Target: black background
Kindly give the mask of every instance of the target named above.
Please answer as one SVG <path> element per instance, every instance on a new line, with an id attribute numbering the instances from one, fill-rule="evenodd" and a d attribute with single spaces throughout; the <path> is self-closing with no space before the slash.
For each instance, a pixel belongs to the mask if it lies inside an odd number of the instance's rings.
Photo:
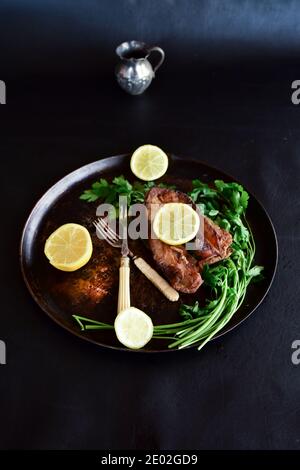
<path id="1" fill-rule="evenodd" d="M 7 365 L 0 365 L 0 448 L 7 449 L 142 449 L 300 449 L 299 406 L 300 368 L 291 363 L 291 343 L 300 337 L 299 306 L 299 187 L 300 109 L 291 102 L 291 82 L 300 78 L 300 1 L 144 1 L 134 0 L 109 2 L 96 0 L 57 1 L 2 0 L 0 7 L 0 78 L 7 84 L 7 105 L 0 107 L 1 202 L 2 206 L 1 241 L 1 307 L 0 338 L 7 343 Z M 53 324 L 33 302 L 22 281 L 18 261 L 18 247 L 22 228 L 32 206 L 48 187 L 77 167 L 102 157 L 134 150 L 137 146 L 149 142 L 156 144 L 168 151 L 206 161 L 230 173 L 255 193 L 272 216 L 278 235 L 280 254 L 278 272 L 270 294 L 258 311 L 238 329 L 207 346 L 202 352 L 190 351 L 154 356 L 110 352 L 82 342 Z M 140 97 L 131 97 L 118 88 L 113 76 L 114 50 L 120 41 L 134 38 L 156 43 L 165 48 L 166 60 L 148 91 Z"/>

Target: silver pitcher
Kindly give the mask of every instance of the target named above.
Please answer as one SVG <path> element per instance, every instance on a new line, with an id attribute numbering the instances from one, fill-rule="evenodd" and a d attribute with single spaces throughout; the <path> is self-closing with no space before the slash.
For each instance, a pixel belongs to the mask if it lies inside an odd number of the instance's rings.
<path id="1" fill-rule="evenodd" d="M 132 41 L 125 42 L 119 45 L 116 50 L 116 54 L 120 57 L 121 61 L 117 64 L 115 72 L 118 83 L 124 90 L 133 95 L 138 95 L 143 93 L 149 86 L 152 80 L 155 76 L 155 73 L 162 64 L 164 60 L 165 56 L 164 52 L 161 48 L 156 46 L 152 47 L 148 46 L 144 42 L 132 40 Z M 150 54 L 155 51 L 161 55 L 159 62 L 153 67 L 149 60 L 148 61 Z"/>

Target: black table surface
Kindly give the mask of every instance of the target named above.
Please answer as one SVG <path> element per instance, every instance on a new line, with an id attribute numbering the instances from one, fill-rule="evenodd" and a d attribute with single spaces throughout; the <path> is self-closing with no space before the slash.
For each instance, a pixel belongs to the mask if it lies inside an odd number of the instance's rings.
<path id="1" fill-rule="evenodd" d="M 240 68 L 196 70 L 188 67 L 170 71 L 167 66 L 161 70 L 151 87 L 142 97 L 130 97 L 120 90 L 109 73 L 97 79 L 41 80 L 7 81 L 7 105 L 0 107 L 0 137 L 2 208 L 1 239 L 1 310 L 0 337 L 7 345 L 7 365 L 0 365 L 0 447 L 4 449 L 300 449 L 299 407 L 300 367 L 292 364 L 292 341 L 300 338 L 299 303 L 300 235 L 299 230 L 300 108 L 291 103 L 291 82 L 299 77 L 299 66 L 265 68 L 262 64 L 250 72 Z M 271 291 L 256 313 L 234 331 L 211 343 L 202 351 L 191 350 L 163 355 L 144 355 L 113 352 L 84 342 L 58 327 L 34 303 L 23 282 L 19 268 L 18 249 L 22 228 L 34 203 L 57 180 L 80 166 L 100 158 L 131 151 L 143 143 L 153 143 L 170 152 L 205 161 L 231 174 L 243 183 L 261 200 L 273 219 L 279 240 L 279 266 Z"/>

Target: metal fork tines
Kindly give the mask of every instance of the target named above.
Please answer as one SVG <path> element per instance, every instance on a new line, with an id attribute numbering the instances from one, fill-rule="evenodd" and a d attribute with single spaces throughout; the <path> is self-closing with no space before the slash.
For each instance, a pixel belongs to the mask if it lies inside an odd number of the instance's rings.
<path id="1" fill-rule="evenodd" d="M 107 221 L 107 219 L 99 218 L 98 220 L 93 222 L 94 225 L 102 237 L 104 239 L 112 246 L 116 248 L 121 248 L 122 244 L 122 241 L 120 237 L 109 225 Z M 130 256 L 133 256 L 132 252 L 130 252 Z"/>

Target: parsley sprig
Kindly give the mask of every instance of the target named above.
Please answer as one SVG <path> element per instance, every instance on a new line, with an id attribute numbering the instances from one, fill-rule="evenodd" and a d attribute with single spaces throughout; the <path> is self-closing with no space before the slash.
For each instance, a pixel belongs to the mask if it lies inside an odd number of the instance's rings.
<path id="1" fill-rule="evenodd" d="M 138 181 L 131 183 L 121 175 L 116 177 L 110 182 L 103 178 L 93 183 L 90 188 L 85 190 L 80 196 L 80 199 L 90 203 L 99 200 L 99 202 L 108 203 L 114 206 L 118 216 L 119 200 L 119 196 L 123 195 L 127 196 L 127 200 L 128 206 L 138 203 L 143 203 L 146 192 L 156 185 L 153 181 L 142 183 Z M 166 188 L 175 188 L 173 186 L 161 183 L 157 187 Z"/>

